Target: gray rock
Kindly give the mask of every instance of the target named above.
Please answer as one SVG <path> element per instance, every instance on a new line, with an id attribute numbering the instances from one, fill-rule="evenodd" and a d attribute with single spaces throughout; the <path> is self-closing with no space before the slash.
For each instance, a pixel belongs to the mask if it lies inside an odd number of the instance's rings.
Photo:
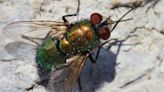
<path id="1" fill-rule="evenodd" d="M 80 11 L 78 17 L 67 18 L 71 22 L 90 17 L 93 12 L 97 12 L 101 14 L 106 18 L 110 16 L 114 20 L 118 19 L 133 6 L 137 8 L 134 10 L 125 17 L 125 19 L 132 18 L 134 19 L 125 22 L 121 22 L 111 34 L 111 38 L 117 38 L 121 41 L 117 41 L 112 44 L 108 44 L 103 47 L 107 49 L 109 46 L 110 50 L 109 51 L 102 49 L 99 57 L 97 63 L 93 64 L 88 60 L 81 74 L 82 85 L 83 89 L 82 92 L 127 92 L 163 92 L 164 85 L 163 81 L 164 65 L 163 63 L 164 59 L 164 25 L 163 27 L 164 21 L 164 1 L 162 0 L 99 0 L 89 0 L 85 1 L 81 1 Z M 0 92 L 47 92 L 44 86 L 36 84 L 40 79 L 37 70 L 35 60 L 35 49 L 29 49 L 32 48 L 36 48 L 33 44 L 28 45 L 25 43 L 19 43 L 19 46 L 15 45 L 13 46 L 14 43 L 23 40 L 19 39 L 10 39 L 4 35 L 3 29 L 5 25 L 14 21 L 33 20 L 49 20 L 62 21 L 62 16 L 66 14 L 71 14 L 76 12 L 77 4 L 77 0 L 18 0 L 2 0 L 0 3 L 0 64 Z M 78 84 L 77 82 L 73 88 L 73 92 L 78 92 Z M 28 48 L 17 48 L 23 46 Z M 128 39 L 125 38 L 131 35 Z"/>

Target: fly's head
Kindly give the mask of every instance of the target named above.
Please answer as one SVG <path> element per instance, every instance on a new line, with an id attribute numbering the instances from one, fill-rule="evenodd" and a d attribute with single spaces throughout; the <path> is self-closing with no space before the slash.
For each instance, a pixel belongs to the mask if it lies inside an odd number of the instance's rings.
<path id="1" fill-rule="evenodd" d="M 124 21 L 131 20 L 132 18 L 124 20 L 122 20 L 126 15 L 134 9 L 134 8 L 131 9 L 128 11 L 121 17 L 116 21 L 111 20 L 109 16 L 106 20 L 102 21 L 103 19 L 102 15 L 98 13 L 95 13 L 91 14 L 90 19 L 95 28 L 96 28 L 97 32 L 98 35 L 101 39 L 106 40 L 109 38 L 111 33 L 115 28 L 119 22 Z M 111 25 L 114 24 L 112 28 L 110 30 L 108 26 L 109 25 Z"/>
<path id="2" fill-rule="evenodd" d="M 95 27 L 97 31 L 98 36 L 102 39 L 105 40 L 107 40 L 110 36 L 110 30 L 107 26 L 107 20 L 102 22 L 103 17 L 102 16 L 101 14 L 97 13 L 93 13 L 92 15 L 91 13 L 90 19 L 92 23 Z"/>

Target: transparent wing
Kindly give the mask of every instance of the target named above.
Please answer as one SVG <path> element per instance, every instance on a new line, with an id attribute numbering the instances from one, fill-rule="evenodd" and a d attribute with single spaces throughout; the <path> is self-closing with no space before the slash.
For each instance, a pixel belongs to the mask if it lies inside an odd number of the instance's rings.
<path id="1" fill-rule="evenodd" d="M 24 35 L 31 37 L 40 37 L 44 36 L 50 31 L 54 31 L 54 33 L 55 35 L 57 31 L 66 30 L 66 27 L 64 22 L 50 21 L 16 21 L 18 22 L 13 22 L 5 26 L 3 29 L 4 30 L 3 33 L 7 38 L 15 39 L 23 37 L 21 36 Z"/>
<path id="2" fill-rule="evenodd" d="M 71 90 L 74 84 L 79 76 L 84 65 L 88 57 L 88 54 L 84 55 L 77 55 L 71 58 L 70 61 L 70 65 L 67 67 L 63 69 L 55 71 L 52 71 L 50 79 L 48 85 L 48 89 L 52 91 L 53 92 L 71 92 Z"/>
<path id="3" fill-rule="evenodd" d="M 68 68 L 64 68 L 59 70 L 55 71 L 57 70 L 52 70 L 50 76 L 47 87 L 48 91 L 53 92 L 65 92 L 64 86 L 65 84 L 65 78 L 66 78 L 68 74 L 68 70 L 70 70 Z"/>
<path id="4" fill-rule="evenodd" d="M 29 43 L 23 42 L 10 42 L 12 43 L 8 43 L 5 47 L 5 50 L 10 54 L 15 57 L 15 59 L 19 60 L 30 59 L 35 59 L 36 47 L 36 45 L 33 45 Z"/>

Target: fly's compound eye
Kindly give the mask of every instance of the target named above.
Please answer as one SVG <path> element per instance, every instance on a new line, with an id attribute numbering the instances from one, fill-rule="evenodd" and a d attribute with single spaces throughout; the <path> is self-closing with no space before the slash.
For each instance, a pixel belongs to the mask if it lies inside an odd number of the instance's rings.
<path id="1" fill-rule="evenodd" d="M 101 39 L 106 40 L 110 37 L 110 30 L 107 28 L 102 28 L 98 30 L 99 35 Z"/>
<path id="2" fill-rule="evenodd" d="M 99 24 L 100 22 L 101 24 L 102 19 L 102 15 L 101 15 L 98 13 L 93 13 L 90 18 L 92 23 L 95 25 Z"/>

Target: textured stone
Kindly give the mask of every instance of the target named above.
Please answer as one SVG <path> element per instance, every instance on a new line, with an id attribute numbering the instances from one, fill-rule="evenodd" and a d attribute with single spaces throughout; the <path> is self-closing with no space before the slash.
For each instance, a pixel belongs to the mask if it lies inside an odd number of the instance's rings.
<path id="1" fill-rule="evenodd" d="M 164 8 L 164 0 L 86 0 L 81 0 L 80 11 L 78 17 L 72 17 L 67 19 L 71 22 L 81 20 L 79 19 L 89 18 L 93 12 L 97 12 L 103 15 L 104 19 L 110 16 L 113 20 L 117 20 L 132 7 L 136 7 L 136 9 L 134 10 L 125 17 L 125 19 L 132 18 L 134 19 L 128 21 L 119 23 L 115 30 L 111 34 L 111 38 L 117 38 L 121 41 L 115 41 L 115 43 L 105 45 L 104 48 L 108 48 L 111 44 L 110 50 L 108 51 L 104 49 L 101 50 L 97 63 L 93 64 L 88 60 L 88 61 L 81 74 L 81 79 L 83 88 L 82 92 L 148 92 L 163 92 L 164 84 L 162 81 L 164 80 L 163 74 L 164 72 L 164 40 L 163 42 L 164 36 Z M 5 26 L 7 24 L 14 21 L 33 20 L 49 20 L 62 21 L 62 16 L 66 14 L 71 14 L 76 12 L 77 4 L 77 0 L 1 0 L 0 3 L 0 69 L 0 92 L 47 92 L 44 86 L 40 85 L 39 86 L 36 82 L 40 81 L 35 62 L 35 50 L 29 48 L 37 48 L 32 45 L 28 45 L 24 43 L 20 43 L 19 47 L 23 48 L 17 48 L 18 46 L 11 47 L 14 44 L 7 44 L 19 40 L 19 39 L 7 39 L 3 33 L 3 29 Z M 78 92 L 78 85 L 77 82 L 73 89 L 73 92 Z M 126 39 L 129 35 L 131 36 Z"/>

